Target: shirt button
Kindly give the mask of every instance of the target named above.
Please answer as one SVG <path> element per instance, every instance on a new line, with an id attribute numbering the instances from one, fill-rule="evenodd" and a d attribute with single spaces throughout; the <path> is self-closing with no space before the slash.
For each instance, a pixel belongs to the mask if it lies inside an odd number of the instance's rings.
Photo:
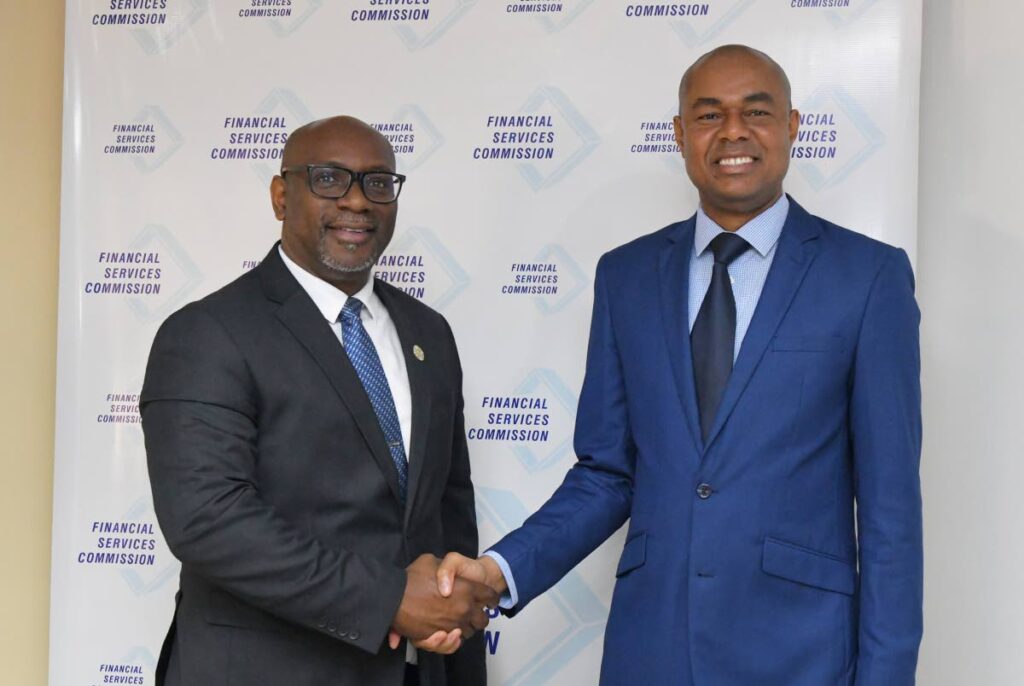
<path id="1" fill-rule="evenodd" d="M 696 492 L 699 498 L 704 500 L 709 499 L 713 492 L 713 489 L 708 483 L 702 483 L 697 487 Z"/>

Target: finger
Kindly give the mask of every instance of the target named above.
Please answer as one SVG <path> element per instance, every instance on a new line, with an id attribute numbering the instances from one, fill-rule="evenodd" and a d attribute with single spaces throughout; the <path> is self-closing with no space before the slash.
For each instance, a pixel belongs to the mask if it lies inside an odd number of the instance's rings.
<path id="1" fill-rule="evenodd" d="M 447 641 L 449 634 L 443 630 L 439 630 L 425 639 L 412 642 L 416 648 L 433 652 L 437 652 Z"/>
<path id="2" fill-rule="evenodd" d="M 481 608 L 477 608 L 470 613 L 470 617 L 469 619 L 472 626 L 475 630 L 482 630 L 489 624 L 489 618 L 486 612 Z"/>
<path id="3" fill-rule="evenodd" d="M 438 648 L 437 652 L 446 655 L 454 653 L 461 647 L 462 637 L 461 630 L 457 629 L 450 633 L 443 645 Z"/>
<path id="4" fill-rule="evenodd" d="M 469 560 L 460 554 L 452 552 L 447 554 L 436 571 L 436 575 L 438 584 L 439 591 L 443 597 L 447 597 L 451 595 L 454 582 L 454 578 L 457 574 L 461 574 L 462 569 Z"/>
<path id="5" fill-rule="evenodd" d="M 401 640 L 401 636 L 393 629 L 389 631 L 388 640 L 389 645 L 392 650 L 397 649 L 399 645 Z"/>
<path id="6" fill-rule="evenodd" d="M 438 587 L 440 594 L 444 597 L 449 597 L 452 591 L 455 573 L 450 567 L 446 567 L 444 562 L 438 569 L 436 574 Z"/>
<path id="7" fill-rule="evenodd" d="M 482 583 L 474 583 L 472 586 L 473 597 L 475 604 L 488 607 L 497 607 L 500 600 L 500 596 L 496 590 Z"/>

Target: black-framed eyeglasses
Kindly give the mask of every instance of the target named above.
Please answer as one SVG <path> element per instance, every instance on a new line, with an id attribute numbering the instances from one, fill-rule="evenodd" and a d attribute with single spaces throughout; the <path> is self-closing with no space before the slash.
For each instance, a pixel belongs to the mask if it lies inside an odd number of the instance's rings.
<path id="1" fill-rule="evenodd" d="M 359 172 L 333 165 L 311 164 L 303 166 L 282 168 L 280 175 L 284 176 L 286 172 L 306 172 L 309 190 L 317 196 L 330 199 L 337 199 L 345 196 L 355 181 L 359 183 L 363 194 L 369 201 L 380 204 L 388 204 L 396 201 L 406 178 L 404 175 L 390 172 L 375 171 Z"/>

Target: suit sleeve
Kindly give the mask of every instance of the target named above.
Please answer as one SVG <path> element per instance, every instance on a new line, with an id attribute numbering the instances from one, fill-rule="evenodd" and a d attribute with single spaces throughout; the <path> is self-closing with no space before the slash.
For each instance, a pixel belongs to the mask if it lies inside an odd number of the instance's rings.
<path id="1" fill-rule="evenodd" d="M 623 372 L 611 314 L 606 273 L 606 258 L 602 258 L 597 270 L 593 311 L 585 374 L 577 414 L 574 439 L 577 461 L 550 499 L 518 529 L 507 535 L 491 549 L 504 558 L 510 568 L 518 594 L 518 604 L 506 613 L 512 617 L 534 598 L 551 587 L 618 529 L 627 519 L 631 508 L 635 465 L 635 448 L 630 429 Z"/>
<path id="2" fill-rule="evenodd" d="M 444 535 L 445 550 L 454 551 L 469 557 L 477 557 L 479 547 L 474 490 L 471 478 L 470 461 L 465 430 L 462 370 L 455 341 L 450 329 L 446 323 L 445 328 L 454 358 L 456 374 L 455 385 L 457 396 L 453 429 L 450 469 L 441 504 L 441 512 Z M 445 657 L 445 667 L 448 683 L 454 686 L 487 686 L 484 633 L 478 632 L 455 653 Z"/>
<path id="3" fill-rule="evenodd" d="M 850 413 L 857 510 L 860 581 L 859 645 L 856 676 L 856 686 L 901 686 L 914 684 L 918 650 L 922 632 L 922 589 L 923 583 L 922 514 L 919 469 L 921 443 L 919 326 L 920 314 L 914 298 L 913 274 L 906 253 L 894 250 L 875 277 L 864 313 L 854 361 Z"/>
<path id="4" fill-rule="evenodd" d="M 279 516 L 261 496 L 256 471 L 259 418 L 258 397 L 243 356 L 221 324 L 194 304 L 171 317 L 160 329 L 152 346 L 141 401 L 142 419 L 155 512 L 170 550 L 190 571 L 249 604 L 292 623 L 323 633 L 375 654 L 380 648 L 402 597 L 406 582 L 405 571 L 345 550 L 330 549 L 291 522 Z"/>

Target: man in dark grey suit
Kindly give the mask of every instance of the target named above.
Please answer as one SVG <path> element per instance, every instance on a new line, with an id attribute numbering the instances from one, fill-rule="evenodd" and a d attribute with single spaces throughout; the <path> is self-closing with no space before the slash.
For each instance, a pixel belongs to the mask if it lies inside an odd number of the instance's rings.
<path id="1" fill-rule="evenodd" d="M 434 576 L 439 554 L 452 549 L 475 557 L 478 545 L 473 492 L 463 421 L 462 374 L 452 332 L 443 317 L 415 299 L 372 277 L 370 270 L 392 237 L 403 176 L 396 174 L 393 150 L 381 135 L 357 119 L 338 117 L 308 124 L 291 134 L 285 147 L 282 172 L 271 181 L 271 199 L 283 236 L 256 269 L 170 317 L 156 333 L 140 402 L 155 509 L 164 536 L 182 566 L 176 612 L 157 667 L 157 684 L 200 686 L 226 684 L 310 686 L 327 684 L 406 685 L 486 684 L 482 641 L 468 637 L 488 622 L 483 608 L 498 601 L 486 586 L 462 581 L 452 602 L 438 594 Z"/>

